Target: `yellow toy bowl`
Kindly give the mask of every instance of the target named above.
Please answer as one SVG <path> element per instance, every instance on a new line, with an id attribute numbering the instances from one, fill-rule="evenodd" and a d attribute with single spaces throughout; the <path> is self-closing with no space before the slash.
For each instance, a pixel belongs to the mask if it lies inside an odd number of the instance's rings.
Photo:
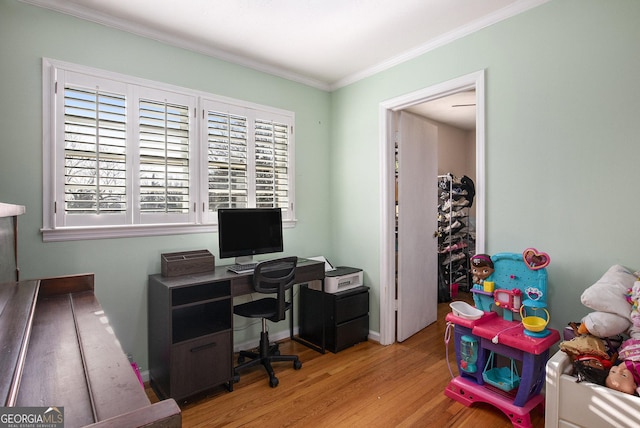
<path id="1" fill-rule="evenodd" d="M 524 318 L 523 317 L 522 322 L 525 328 L 526 329 L 533 332 L 539 332 L 545 329 L 549 321 L 543 318 L 535 316 L 528 316 Z"/>

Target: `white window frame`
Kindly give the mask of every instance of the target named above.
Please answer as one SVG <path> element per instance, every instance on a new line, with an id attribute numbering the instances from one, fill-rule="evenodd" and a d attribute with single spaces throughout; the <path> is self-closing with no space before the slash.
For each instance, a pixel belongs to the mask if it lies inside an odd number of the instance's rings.
<path id="1" fill-rule="evenodd" d="M 43 58 L 43 225 L 42 229 L 43 241 L 62 241 L 91 239 L 217 232 L 217 216 L 214 211 L 209 211 L 207 149 L 207 131 L 206 112 L 208 108 L 227 108 L 235 112 L 246 113 L 247 117 L 271 120 L 288 125 L 288 204 L 283 209 L 283 227 L 295 227 L 295 159 L 294 132 L 295 114 L 289 111 L 219 96 L 208 93 L 47 58 Z M 105 222 L 105 215 L 80 215 L 72 221 L 64 217 L 64 82 L 69 80 L 91 87 L 97 86 L 127 96 L 127 209 L 125 213 L 114 215 Z M 137 114 L 141 98 L 166 101 L 188 107 L 192 111 L 189 127 L 189 214 L 152 214 L 140 212 L 138 164 L 139 159 Z M 255 207 L 255 176 L 253 168 L 249 168 L 249 207 Z M 254 142 L 250 137 L 248 156 L 253 156 Z"/>

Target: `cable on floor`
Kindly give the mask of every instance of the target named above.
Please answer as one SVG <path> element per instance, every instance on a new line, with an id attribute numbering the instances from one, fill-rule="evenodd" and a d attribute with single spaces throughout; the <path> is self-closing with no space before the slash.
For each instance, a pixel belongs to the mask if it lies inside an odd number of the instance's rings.
<path id="1" fill-rule="evenodd" d="M 450 362 L 449 357 L 449 343 L 451 334 L 451 330 L 454 326 L 454 324 L 450 322 L 447 322 L 447 326 L 446 326 L 444 338 L 445 344 L 445 350 L 447 365 L 452 379 L 456 378 L 455 377 L 452 371 Z"/>

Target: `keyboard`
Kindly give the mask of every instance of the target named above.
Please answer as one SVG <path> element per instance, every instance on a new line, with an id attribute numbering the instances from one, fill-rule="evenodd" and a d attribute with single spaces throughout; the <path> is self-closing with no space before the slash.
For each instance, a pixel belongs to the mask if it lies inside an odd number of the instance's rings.
<path id="1" fill-rule="evenodd" d="M 254 271 L 258 263 L 250 263 L 248 264 L 235 264 L 227 266 L 227 270 L 238 274 L 245 273 L 249 273 Z"/>

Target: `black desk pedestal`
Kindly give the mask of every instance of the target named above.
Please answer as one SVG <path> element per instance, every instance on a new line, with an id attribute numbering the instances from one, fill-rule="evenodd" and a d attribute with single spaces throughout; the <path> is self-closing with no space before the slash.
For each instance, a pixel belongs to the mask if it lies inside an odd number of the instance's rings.
<path id="1" fill-rule="evenodd" d="M 363 286 L 332 294 L 326 292 L 323 299 L 322 292 L 311 289 L 303 285 L 300 290 L 299 319 L 300 326 L 299 337 L 309 342 L 321 346 L 322 340 L 322 326 L 324 321 L 325 333 L 325 344 L 327 349 L 335 353 L 360 342 L 367 340 L 369 327 L 369 287 Z M 322 304 L 323 300 L 325 305 L 323 318 Z"/>

